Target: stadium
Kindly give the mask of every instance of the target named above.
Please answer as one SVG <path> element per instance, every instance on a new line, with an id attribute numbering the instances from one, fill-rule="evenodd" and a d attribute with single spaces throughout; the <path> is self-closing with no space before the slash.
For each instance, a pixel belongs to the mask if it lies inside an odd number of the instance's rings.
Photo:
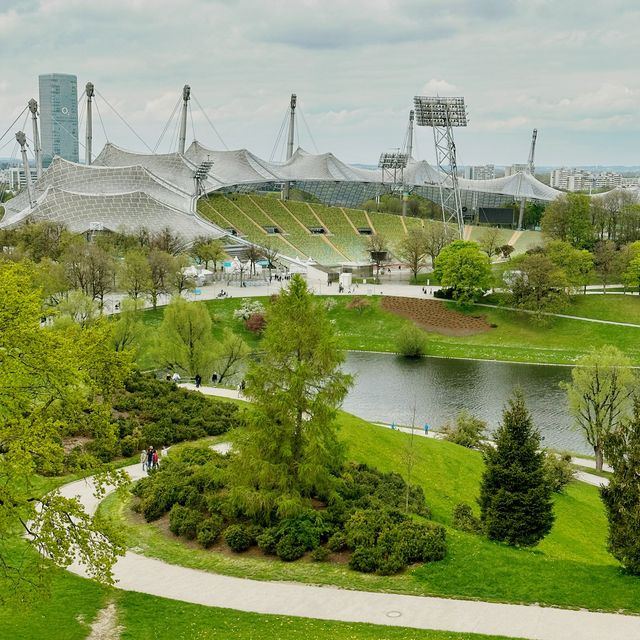
<path id="1" fill-rule="evenodd" d="M 39 178 L 7 203 L 0 227 L 9 228 L 28 220 L 47 220 L 61 223 L 74 232 L 116 231 L 132 233 L 167 228 L 180 237 L 186 247 L 200 236 L 223 239 L 231 256 L 250 244 L 275 247 L 283 258 L 296 262 L 313 262 L 326 266 L 369 261 L 365 249 L 366 237 L 378 233 L 397 243 L 413 227 L 425 224 L 421 218 L 369 212 L 359 209 L 363 202 L 391 193 L 415 194 L 436 203 L 443 201 L 443 193 L 456 193 L 458 209 L 477 219 L 477 211 L 494 209 L 525 201 L 552 201 L 562 193 L 537 180 L 531 171 L 490 180 L 467 180 L 412 157 L 413 111 L 410 120 L 409 143 L 402 154 L 389 154 L 401 160 L 390 170 L 367 169 L 346 164 L 330 153 L 312 154 L 299 147 L 294 152 L 295 95 L 291 99 L 287 161 L 279 162 L 265 161 L 246 149 L 226 151 L 206 148 L 195 140 L 185 149 L 187 107 L 190 89 L 184 86 L 181 131 L 177 152 L 161 154 L 131 152 L 108 142 L 94 160 L 86 164 L 73 163 L 56 156 Z M 504 243 L 512 244 L 518 252 L 527 249 L 537 233 L 506 228 L 501 231 Z M 462 237 L 476 239 L 483 228 L 460 223 L 459 228 Z M 285 197 L 293 190 L 305 193 L 308 202 L 299 202 Z M 456 222 L 455 217 L 444 218 L 444 222 Z M 92 103 L 87 92 L 88 110 Z"/>

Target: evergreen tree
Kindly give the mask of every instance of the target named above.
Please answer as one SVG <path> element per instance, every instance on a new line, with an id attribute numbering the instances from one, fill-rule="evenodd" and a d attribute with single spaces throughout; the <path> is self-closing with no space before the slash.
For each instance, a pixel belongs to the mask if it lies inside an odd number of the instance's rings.
<path id="1" fill-rule="evenodd" d="M 640 529 L 640 477 L 638 473 L 640 466 L 640 396 L 634 397 L 633 416 L 628 420 L 623 421 L 617 429 L 604 437 L 604 448 L 607 459 L 614 470 L 608 486 L 601 488 L 601 496 L 606 508 L 609 524 L 608 549 L 630 573 L 640 575 L 640 538 L 637 533 Z"/>
<path id="2" fill-rule="evenodd" d="M 323 307 L 313 296 L 300 276 L 294 276 L 288 289 L 283 290 L 268 310 L 266 328 L 261 346 L 264 351 L 260 361 L 251 363 L 246 378 L 246 394 L 253 402 L 252 412 L 242 439 L 238 444 L 238 454 L 232 474 L 231 500 L 238 510 L 262 522 L 294 515 L 310 503 L 312 497 L 327 499 L 332 495 L 334 474 L 341 468 L 342 451 L 337 438 L 336 411 L 346 394 L 352 378 L 338 370 L 344 358 Z"/>
<path id="3" fill-rule="evenodd" d="M 540 449 L 540 434 L 534 427 L 522 393 L 517 389 L 503 413 L 503 420 L 495 435 L 495 448 L 488 447 L 485 452 L 485 469 L 482 479 L 479 501 L 481 509 L 481 519 L 488 537 L 493 540 L 506 542 L 511 545 L 534 546 L 550 532 L 554 519 L 552 497 L 552 489 L 546 479 L 544 468 L 544 454 Z"/>

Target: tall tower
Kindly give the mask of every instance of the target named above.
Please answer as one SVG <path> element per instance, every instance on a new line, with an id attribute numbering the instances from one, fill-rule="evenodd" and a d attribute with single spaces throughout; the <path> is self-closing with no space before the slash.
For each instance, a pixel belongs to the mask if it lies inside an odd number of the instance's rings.
<path id="1" fill-rule="evenodd" d="M 87 82 L 85 89 L 85 93 L 87 101 L 86 124 L 85 153 L 85 165 L 91 165 L 92 159 L 92 100 L 94 96 L 95 89 L 93 83 Z"/>
<path id="2" fill-rule="evenodd" d="M 40 179 L 42 175 L 42 154 L 38 124 L 37 113 L 38 115 L 38 102 L 33 98 L 28 101 L 28 108 L 32 115 L 33 137 L 34 151 L 36 163 L 37 179 Z"/>
<path id="3" fill-rule="evenodd" d="M 188 108 L 188 102 L 190 99 L 190 85 L 184 85 L 183 89 L 182 106 L 179 137 L 178 148 L 178 152 L 183 155 L 185 151 L 186 141 L 187 116 Z"/>
<path id="4" fill-rule="evenodd" d="M 39 76 L 39 99 L 42 141 L 42 152 L 44 165 L 48 165 L 55 154 L 72 162 L 79 162 L 78 145 L 77 79 L 75 75 L 61 74 L 47 74 Z"/>
<path id="5" fill-rule="evenodd" d="M 297 102 L 297 98 L 296 94 L 291 94 L 290 101 L 289 123 L 287 145 L 286 156 L 286 160 L 290 160 L 293 155 L 293 151 L 295 135 L 295 111 Z M 287 200 L 289 199 L 290 186 L 290 182 L 285 182 L 283 188 L 282 199 Z"/>

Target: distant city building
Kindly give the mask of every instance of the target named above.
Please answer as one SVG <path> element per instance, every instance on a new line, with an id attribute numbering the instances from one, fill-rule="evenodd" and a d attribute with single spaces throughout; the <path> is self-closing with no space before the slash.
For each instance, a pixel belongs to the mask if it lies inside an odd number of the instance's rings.
<path id="1" fill-rule="evenodd" d="M 491 164 L 482 165 L 472 166 L 465 167 L 465 173 L 464 177 L 469 179 L 484 180 L 495 179 L 496 175 L 495 170 L 495 165 Z"/>
<path id="2" fill-rule="evenodd" d="M 79 162 L 78 143 L 78 114 L 77 79 L 75 75 L 61 74 L 47 74 L 39 76 L 39 103 L 41 126 L 41 142 L 44 166 L 48 166 L 52 159 L 56 155 L 73 162 Z"/>
<path id="3" fill-rule="evenodd" d="M 607 172 L 594 173 L 588 170 L 563 167 L 552 171 L 551 174 L 550 186 L 567 191 L 589 191 L 622 186 L 623 179 L 621 174 L 607 171 Z"/>
<path id="4" fill-rule="evenodd" d="M 505 167 L 505 176 L 509 176 L 513 175 L 517 173 L 528 173 L 528 164 L 514 164 L 508 167 Z"/>
<path id="5" fill-rule="evenodd" d="M 8 174 L 8 188 L 14 192 L 19 192 L 26 186 L 25 173 L 23 167 L 14 167 L 7 170 Z M 37 178 L 37 169 L 34 167 L 30 167 L 31 178 L 32 184 Z"/>

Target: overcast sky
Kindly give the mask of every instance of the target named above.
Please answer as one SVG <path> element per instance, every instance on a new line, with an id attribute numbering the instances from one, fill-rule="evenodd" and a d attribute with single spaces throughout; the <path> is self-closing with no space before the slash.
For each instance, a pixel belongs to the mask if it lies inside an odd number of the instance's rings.
<path id="1" fill-rule="evenodd" d="M 402 146 L 414 94 L 463 95 L 471 118 L 467 129 L 455 130 L 459 164 L 526 162 L 533 127 L 538 127 L 537 165 L 640 164 L 640 2 L 633 0 L 228 0 L 0 0 L 0 135 L 37 91 L 37 75 L 55 72 L 77 74 L 79 87 L 92 80 L 99 94 L 97 100 L 109 139 L 122 147 L 143 151 L 145 147 L 109 109 L 108 100 L 151 148 L 155 147 L 185 83 L 191 84 L 193 94 L 230 149 L 245 147 L 269 160 L 292 92 L 298 93 L 299 106 L 313 137 L 299 117 L 299 144 L 308 150 L 331 151 L 347 162 L 376 163 L 380 152 Z M 195 100 L 191 103 L 196 137 L 207 146 L 222 147 Z M 431 129 L 417 132 L 417 157 L 434 161 Z M 97 120 L 93 148 L 100 149 L 105 137 Z M 160 149 L 166 152 L 175 140 L 171 126 Z M 11 154 L 12 145 L 0 150 L 0 156 Z M 282 149 L 278 147 L 274 159 L 281 159 Z"/>

